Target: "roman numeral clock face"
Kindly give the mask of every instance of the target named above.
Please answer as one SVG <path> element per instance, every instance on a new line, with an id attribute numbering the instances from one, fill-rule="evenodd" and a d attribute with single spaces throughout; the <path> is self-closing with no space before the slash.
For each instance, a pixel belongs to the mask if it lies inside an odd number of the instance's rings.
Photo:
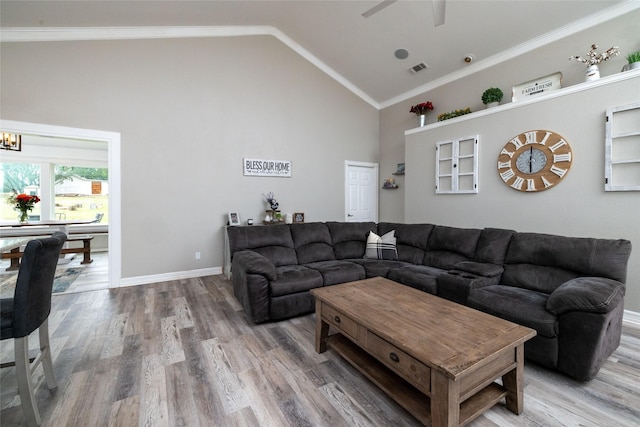
<path id="1" fill-rule="evenodd" d="M 571 147 L 563 137 L 553 132 L 545 130 L 533 130 L 517 135 L 505 144 L 498 157 L 498 172 L 505 184 L 519 191 L 526 192 L 536 192 L 546 190 L 558 184 L 567 174 L 571 166 L 573 158 Z"/>

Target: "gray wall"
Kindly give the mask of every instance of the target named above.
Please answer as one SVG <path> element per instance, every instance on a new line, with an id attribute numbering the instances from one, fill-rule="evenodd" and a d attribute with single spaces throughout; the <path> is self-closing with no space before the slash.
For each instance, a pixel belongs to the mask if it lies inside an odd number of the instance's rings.
<path id="1" fill-rule="evenodd" d="M 249 37 L 151 40 L 1 43 L 1 110 L 3 119 L 108 131 L 121 132 L 122 206 L 122 278 L 142 276 L 222 266 L 223 257 L 223 230 L 229 210 L 238 212 L 243 220 L 264 217 L 263 193 L 275 192 L 283 212 L 304 212 L 307 221 L 344 220 L 344 160 L 378 162 L 378 112 L 273 37 Z M 292 178 L 243 177 L 242 157 L 291 160 L 293 172 Z M 195 261 L 195 251 L 202 253 L 202 260 Z"/>
<path id="2" fill-rule="evenodd" d="M 532 50 L 484 70 L 480 58 L 469 66 L 461 65 L 461 71 L 467 67 L 475 72 L 469 76 L 438 87 L 427 92 L 381 110 L 380 115 L 380 178 L 390 177 L 397 164 L 405 161 L 404 142 L 404 132 L 419 125 L 416 116 L 409 113 L 410 107 L 420 102 L 431 101 L 436 108 L 427 115 L 427 123 L 436 123 L 438 114 L 469 106 L 473 112 L 485 109 L 481 99 L 482 92 L 489 87 L 500 87 L 504 93 L 503 104 L 511 101 L 511 92 L 514 85 L 560 71 L 563 76 L 563 87 L 568 87 L 584 82 L 585 68 L 584 64 L 569 60 L 570 56 L 578 54 L 585 56 L 589 50 L 592 43 L 598 43 L 600 53 L 612 46 L 619 46 L 622 54 L 600 64 L 601 77 L 618 73 L 627 62 L 624 56 L 631 51 L 640 50 L 640 9 L 630 13 L 577 33 L 563 37 L 562 44 L 552 43 Z M 382 191 L 380 198 L 380 220 L 391 221 L 403 221 L 405 217 L 404 205 L 406 176 L 397 179 L 400 189 L 391 191 Z M 600 103 L 599 99 L 590 99 L 590 103 Z M 636 98 L 640 100 L 640 93 L 636 93 Z"/>
<path id="3" fill-rule="evenodd" d="M 426 222 L 463 227 L 497 227 L 582 237 L 625 238 L 632 241 L 634 247 L 629 265 L 628 288 L 625 300 L 627 310 L 640 311 L 640 192 L 604 193 L 604 113 L 606 108 L 640 101 L 640 77 L 575 94 L 475 118 L 471 116 L 457 124 L 436 125 L 405 137 L 405 131 L 417 127 L 417 118 L 408 112 L 411 105 L 429 100 L 436 106 L 427 118 L 430 124 L 436 122 L 438 114 L 460 108 L 470 107 L 474 112 L 485 109 L 480 100 L 482 92 L 490 86 L 499 86 L 505 94 L 504 103 L 511 102 L 511 86 L 558 71 L 563 73 L 563 88 L 584 83 L 584 65 L 567 59 L 572 54 L 585 54 L 595 40 L 603 50 L 618 44 L 624 53 L 640 49 L 640 10 L 566 38 L 576 46 L 570 51 L 560 50 L 553 44 L 539 48 L 503 63 L 384 109 L 380 113 L 380 173 L 382 178 L 394 171 L 397 163 L 406 162 L 407 174 L 397 179 L 400 189 L 392 191 L 382 191 L 380 198 L 380 221 Z M 496 164 L 497 154 L 509 138 L 530 129 L 550 129 L 566 137 L 573 147 L 575 159 L 571 170 L 559 187 L 535 194 L 523 194 L 507 187 L 498 176 Z M 479 195 L 434 195 L 434 145 L 438 141 L 474 134 L 480 134 L 479 159 Z M 600 70 L 603 77 L 619 73 L 626 61 L 622 55 L 601 64 Z"/>
<path id="4" fill-rule="evenodd" d="M 405 220 L 410 223 L 427 222 L 437 224 L 474 228 L 493 227 L 580 237 L 623 238 L 632 241 L 633 248 L 628 268 L 626 308 L 635 311 L 640 311 L 640 192 L 604 192 L 604 156 L 605 112 L 603 106 L 626 105 L 639 100 L 640 88 L 640 73 L 635 72 L 634 78 L 515 108 L 507 108 L 490 114 L 428 128 L 406 136 L 406 161 Z M 497 157 L 504 145 L 517 134 L 531 129 L 547 129 L 562 135 L 571 145 L 573 152 L 573 164 L 565 179 L 555 187 L 536 193 L 523 193 L 510 188 L 503 183 L 497 172 Z M 435 142 L 479 134 L 479 193 L 467 195 L 436 195 L 434 191 Z"/>

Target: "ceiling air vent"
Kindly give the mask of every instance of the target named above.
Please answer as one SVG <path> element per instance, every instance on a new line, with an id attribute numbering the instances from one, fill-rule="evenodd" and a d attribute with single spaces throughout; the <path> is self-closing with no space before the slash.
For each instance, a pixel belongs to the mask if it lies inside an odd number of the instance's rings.
<path id="1" fill-rule="evenodd" d="M 415 74 L 425 69 L 429 68 L 428 65 L 423 62 L 421 62 L 413 66 L 409 69 L 410 72 Z"/>

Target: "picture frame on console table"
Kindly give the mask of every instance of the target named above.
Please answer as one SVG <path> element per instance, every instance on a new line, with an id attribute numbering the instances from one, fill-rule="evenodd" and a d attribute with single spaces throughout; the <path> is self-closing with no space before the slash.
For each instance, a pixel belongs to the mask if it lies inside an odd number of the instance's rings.
<path id="1" fill-rule="evenodd" d="M 298 212 L 293 214 L 293 223 L 304 223 L 304 213 Z"/>
<path id="2" fill-rule="evenodd" d="M 228 215 L 228 224 L 231 226 L 239 226 L 240 224 L 240 218 L 238 213 L 236 212 L 229 212 Z"/>

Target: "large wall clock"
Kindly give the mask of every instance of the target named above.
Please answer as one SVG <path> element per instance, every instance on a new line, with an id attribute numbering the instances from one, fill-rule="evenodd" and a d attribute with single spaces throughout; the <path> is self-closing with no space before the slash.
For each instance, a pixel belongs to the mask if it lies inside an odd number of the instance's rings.
<path id="1" fill-rule="evenodd" d="M 499 154 L 497 164 L 499 175 L 505 184 L 519 191 L 526 192 L 537 192 L 546 190 L 558 184 L 567 174 L 571 166 L 573 158 L 570 145 L 563 137 L 554 132 L 546 130 L 531 130 L 518 135 L 508 141 Z"/>

